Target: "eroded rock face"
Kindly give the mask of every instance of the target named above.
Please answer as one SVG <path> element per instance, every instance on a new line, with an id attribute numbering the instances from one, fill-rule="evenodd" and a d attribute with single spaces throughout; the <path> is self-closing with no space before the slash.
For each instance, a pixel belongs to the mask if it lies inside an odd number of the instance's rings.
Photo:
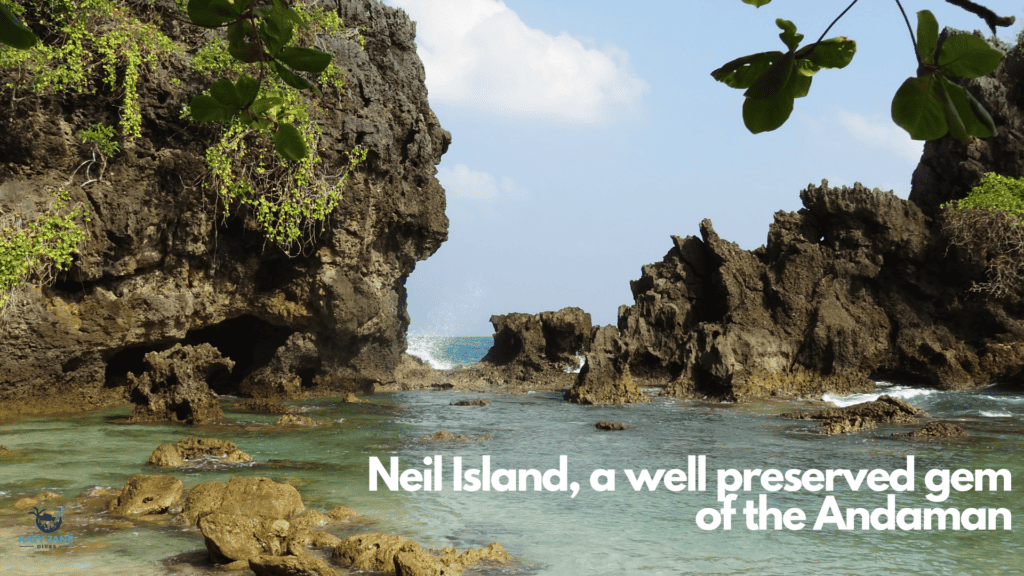
<path id="1" fill-rule="evenodd" d="M 195 526 L 204 516 L 215 513 L 231 515 L 258 516 L 277 519 L 291 519 L 305 511 L 305 507 L 297 490 L 290 485 L 276 482 L 266 477 L 234 477 L 228 483 L 212 482 L 200 484 L 191 489 L 182 507 L 182 512 L 186 526 Z"/>
<path id="2" fill-rule="evenodd" d="M 135 407 L 128 422 L 171 422 L 189 424 L 205 424 L 215 422 L 223 418 L 223 411 L 219 406 L 217 394 L 210 389 L 209 384 L 214 379 L 225 379 L 234 365 L 233 361 L 223 358 L 218 350 L 208 344 L 186 347 L 179 344 L 164 352 L 151 352 L 144 355 L 148 369 L 137 378 L 134 374 L 128 373 L 128 395 Z"/>
<path id="3" fill-rule="evenodd" d="M 817 398 L 826 391 L 842 395 L 873 390 L 873 377 L 921 384 L 944 389 L 964 389 L 1017 378 L 1024 367 L 1024 311 L 1019 302 L 994 302 L 967 291 L 975 277 L 948 247 L 938 228 L 911 202 L 861 186 L 833 188 L 824 183 L 801 192 L 804 208 L 796 213 L 777 212 L 765 247 L 749 252 L 719 238 L 709 221 L 701 222 L 701 237 L 673 238 L 673 247 L 661 263 L 643 267 L 643 277 L 632 284 L 636 304 L 620 308 L 619 319 L 624 351 L 618 357 L 628 359 L 631 372 L 671 383 L 667 392 L 680 396 L 700 395 L 737 400 L 772 396 Z"/>
<path id="4" fill-rule="evenodd" d="M 483 548 L 468 550 L 460 554 L 453 548 L 446 548 L 440 551 L 425 551 L 419 543 L 399 536 L 380 533 L 354 535 L 344 540 L 334 549 L 333 558 L 337 561 L 358 570 L 362 570 L 407 576 L 458 576 L 466 568 L 482 561 L 489 561 L 501 563 L 508 562 L 512 558 L 497 541 Z"/>
<path id="5" fill-rule="evenodd" d="M 595 330 L 592 344 L 586 358 L 586 362 L 578 375 L 575 385 L 563 395 L 566 401 L 583 404 L 613 404 L 646 403 L 651 401 L 637 386 L 630 375 L 628 351 L 615 326 L 605 326 Z"/>
<path id="6" fill-rule="evenodd" d="M 416 53 L 415 26 L 404 12 L 372 0 L 346 0 L 322 4 L 339 10 L 350 30 L 359 29 L 367 44 L 364 51 L 355 35 L 319 39 L 318 47 L 330 51 L 345 74 L 345 93 L 329 90 L 320 101 L 324 174 L 340 174 L 356 144 L 369 148 L 369 156 L 345 186 L 342 203 L 323 231 L 294 259 L 271 246 L 265 250 L 263 235 L 248 228 L 240 211 L 220 227 L 214 192 L 203 188 L 205 142 L 219 137 L 214 124 L 194 124 L 179 118 L 182 106 L 213 81 L 190 73 L 185 62 L 168 57 L 156 71 L 140 70 L 139 105 L 143 115 L 142 137 L 125 143 L 124 150 L 108 160 L 103 179 L 85 185 L 82 170 L 72 179 L 71 198 L 91 208 L 88 237 L 68 274 L 51 287 L 19 293 L 0 341 L 0 399 L 5 409 L 24 414 L 83 409 L 124 401 L 128 374 L 140 375 L 144 356 L 177 345 L 211 344 L 236 364 L 231 378 L 216 392 L 237 394 L 243 381 L 250 393 L 286 398 L 309 390 L 368 391 L 376 383 L 388 383 L 405 345 L 408 322 L 404 284 L 415 263 L 433 254 L 448 235 L 444 192 L 435 177 L 437 164 L 451 141 L 428 105 L 423 66 Z M 2 89 L 0 97 L 14 106 L 0 118 L 0 209 L 33 217 L 45 208 L 47 188 L 59 188 L 92 153 L 76 134 L 96 121 L 116 126 L 122 101 L 109 93 L 44 95 L 13 99 Z M 181 39 L 180 24 L 169 17 L 158 25 L 171 37 Z"/>
<path id="7" fill-rule="evenodd" d="M 179 502 L 183 493 L 184 487 L 182 482 L 174 476 L 166 475 L 135 475 L 128 480 L 119 496 L 110 502 L 108 509 L 112 516 L 137 516 L 150 514 L 165 513 Z"/>

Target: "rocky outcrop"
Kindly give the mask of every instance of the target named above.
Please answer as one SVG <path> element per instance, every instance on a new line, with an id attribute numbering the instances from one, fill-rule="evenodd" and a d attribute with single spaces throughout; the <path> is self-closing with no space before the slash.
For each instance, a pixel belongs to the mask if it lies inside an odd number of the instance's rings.
<path id="1" fill-rule="evenodd" d="M 108 510 L 112 516 L 137 516 L 151 514 L 165 513 L 171 508 L 180 502 L 184 487 L 182 482 L 174 476 L 166 475 L 135 475 L 128 480 L 119 496 L 109 502 Z"/>
<path id="2" fill-rule="evenodd" d="M 913 203 L 863 186 L 832 188 L 825 182 L 801 192 L 804 208 L 796 213 L 777 212 L 766 246 L 750 252 L 718 237 L 708 219 L 700 223 L 701 237 L 673 238 L 673 247 L 661 263 L 644 267 L 641 279 L 632 283 L 635 305 L 620 308 L 619 323 L 632 372 L 672 382 L 667 391 L 678 396 L 702 395 L 737 400 L 771 396 L 815 398 L 826 392 L 841 394 L 871 391 L 874 378 L 927 385 L 944 389 L 964 389 L 1016 377 L 1024 367 L 1024 311 L 1019 302 L 994 302 L 967 291 L 975 277 L 951 250 L 940 232 Z"/>
<path id="3" fill-rule="evenodd" d="M 219 405 L 217 394 L 210 389 L 209 383 L 225 379 L 234 365 L 233 361 L 223 358 L 218 350 L 208 344 L 185 346 L 179 344 L 164 352 L 148 352 L 143 359 L 148 367 L 140 376 L 128 373 L 128 395 L 135 407 L 128 420 L 133 423 L 146 422 L 169 422 L 189 424 L 206 424 L 215 422 L 223 418 L 224 414 Z"/>
<path id="4" fill-rule="evenodd" d="M 218 482 L 201 483 L 191 489 L 182 507 L 183 523 L 187 526 L 195 526 L 204 516 L 215 513 L 257 516 L 278 519 L 291 519 L 305 511 L 305 507 L 297 490 L 290 485 L 278 483 L 266 477 L 234 477 L 228 483 Z"/>
<path id="5" fill-rule="evenodd" d="M 940 204 L 965 197 L 972 188 L 978 185 L 983 175 L 990 172 L 1016 178 L 1024 176 L 1024 63 L 1024 48 L 1013 49 L 996 39 L 989 39 L 990 45 L 1006 54 L 1001 66 L 991 75 L 973 79 L 954 79 L 963 87 L 988 111 L 997 127 L 999 135 L 985 139 L 972 138 L 966 144 L 948 136 L 925 143 L 922 158 L 913 175 L 910 200 L 916 203 L 928 217 L 937 217 Z M 942 31 L 941 38 L 964 32 L 947 28 Z"/>
<path id="6" fill-rule="evenodd" d="M 842 408 L 831 408 L 813 412 L 783 413 L 780 417 L 820 421 L 819 428 L 823 434 L 830 435 L 870 430 L 881 424 L 905 424 L 916 423 L 921 417 L 929 417 L 928 413 L 900 399 L 883 394 L 878 399 Z"/>
<path id="7" fill-rule="evenodd" d="M 613 404 L 646 403 L 651 401 L 637 386 L 631 377 L 629 365 L 629 354 L 615 327 L 605 326 L 595 330 L 590 349 L 586 356 L 586 361 L 579 373 L 574 386 L 565 393 L 564 397 L 566 401 L 583 404 Z"/>
<path id="8" fill-rule="evenodd" d="M 178 467 L 185 466 L 198 460 L 212 460 L 218 463 L 245 463 L 252 462 L 252 457 L 238 448 L 232 441 L 191 437 L 182 439 L 175 443 L 161 444 L 151 455 L 146 464 L 164 467 Z"/>
<path id="9" fill-rule="evenodd" d="M 549 371 L 571 372 L 579 369 L 580 357 L 589 349 L 591 318 L 589 314 L 578 308 L 569 307 L 555 312 L 542 312 L 535 315 L 520 313 L 491 316 L 490 321 L 494 327 L 494 344 L 480 362 L 518 370 L 518 379 L 526 380 L 534 373 Z"/>
<path id="10" fill-rule="evenodd" d="M 452 140 L 429 108 L 422 64 L 416 54 L 415 25 L 403 11 L 372 0 L 345 0 L 321 5 L 339 11 L 346 25 L 365 39 L 365 50 L 355 33 L 317 39 L 317 46 L 331 52 L 344 74 L 345 92 L 328 89 L 318 101 L 323 175 L 341 174 L 349 161 L 345 153 L 360 144 L 370 152 L 343 189 L 343 200 L 323 231 L 291 256 L 265 243 L 263 235 L 247 224 L 244 209 L 222 221 L 215 192 L 203 187 L 205 142 L 218 138 L 217 124 L 195 124 L 180 118 L 183 105 L 208 86 L 214 77 L 192 73 L 183 58 L 168 57 L 152 68 L 140 66 L 139 105 L 142 115 L 142 137 L 122 143 L 124 150 L 107 159 L 103 177 L 85 185 L 84 170 L 71 174 L 93 154 L 76 134 L 96 122 L 116 125 L 122 104 L 120 90 L 42 95 L 0 89 L 0 99 L 12 105 L 0 119 L 0 209 L 32 218 L 45 208 L 46 190 L 70 181 L 71 200 L 89 208 L 88 238 L 69 271 L 52 286 L 21 292 L 11 306 L 0 342 L 0 405 L 19 414 L 80 410 L 125 401 L 128 374 L 141 375 L 144 356 L 176 346 L 209 344 L 235 363 L 230 379 L 213 387 L 215 392 L 239 394 L 243 382 L 248 393 L 290 398 L 311 391 L 369 391 L 375 383 L 388 384 L 406 344 L 406 278 L 417 262 L 432 255 L 448 235 L 444 192 L 435 177 L 436 165 Z M 158 27 L 176 41 L 185 43 L 188 29 L 172 16 L 174 2 L 158 0 Z M 2 87 L 12 72 L 0 71 Z"/>

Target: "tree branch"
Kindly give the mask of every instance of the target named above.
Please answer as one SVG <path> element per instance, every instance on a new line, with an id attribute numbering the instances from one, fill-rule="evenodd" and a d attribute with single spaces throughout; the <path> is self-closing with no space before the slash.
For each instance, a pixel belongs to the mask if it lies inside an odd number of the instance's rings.
<path id="1" fill-rule="evenodd" d="M 992 10 L 968 0 L 945 0 L 949 3 L 962 8 L 984 19 L 989 26 L 993 35 L 996 35 L 996 26 L 1008 27 L 1014 24 L 1015 20 L 1015 16 L 1001 17 L 995 14 Z"/>

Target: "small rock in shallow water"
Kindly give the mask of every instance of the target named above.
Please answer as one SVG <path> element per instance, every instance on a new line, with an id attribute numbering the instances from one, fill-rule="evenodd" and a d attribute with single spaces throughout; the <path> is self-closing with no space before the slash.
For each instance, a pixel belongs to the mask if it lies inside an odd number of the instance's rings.
<path id="1" fill-rule="evenodd" d="M 943 422 L 933 422 L 920 429 L 910 432 L 893 434 L 893 436 L 900 437 L 925 438 L 957 438 L 971 436 L 962 428 L 954 424 Z"/>
<path id="2" fill-rule="evenodd" d="M 320 558 L 311 556 L 274 556 L 265 555 L 248 559 L 248 567 L 258 576 L 336 576 L 336 571 Z"/>
<path id="3" fill-rule="evenodd" d="M 494 439 L 490 436 L 472 437 L 464 435 L 451 433 L 445 430 L 441 430 L 433 434 L 420 435 L 419 440 L 422 441 L 458 441 L 462 442 L 481 441 L 490 441 Z"/>
<path id="4" fill-rule="evenodd" d="M 492 403 L 485 399 L 478 399 L 476 400 L 464 400 L 451 403 L 451 405 L 456 406 L 488 406 Z"/>
<path id="5" fill-rule="evenodd" d="M 593 424 L 597 429 L 602 430 L 609 431 L 626 430 L 627 426 L 620 422 L 612 422 L 603 421 Z"/>
<path id="6" fill-rule="evenodd" d="M 164 444 L 155 449 L 146 464 L 165 467 L 183 467 L 191 461 L 203 458 L 212 458 L 221 463 L 244 463 L 253 461 L 250 455 L 240 450 L 232 441 L 191 437 L 179 440 L 176 444 Z"/>
<path id="7" fill-rule="evenodd" d="M 111 515 L 122 517 L 165 513 L 180 501 L 184 488 L 183 483 L 174 476 L 166 475 L 140 475 L 131 476 L 126 483 L 120 495 L 111 501 L 108 508 Z"/>
<path id="8" fill-rule="evenodd" d="M 312 419 L 308 417 L 290 414 L 285 414 L 274 424 L 279 425 L 306 426 L 311 427 L 316 427 L 325 425 L 326 423 L 322 421 Z"/>

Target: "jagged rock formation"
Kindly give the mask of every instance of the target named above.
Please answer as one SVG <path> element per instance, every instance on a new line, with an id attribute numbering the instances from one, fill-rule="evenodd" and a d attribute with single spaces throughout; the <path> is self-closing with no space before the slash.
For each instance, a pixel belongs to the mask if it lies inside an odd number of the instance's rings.
<path id="1" fill-rule="evenodd" d="M 128 396 L 135 406 L 128 422 L 169 422 L 189 424 L 206 424 L 215 422 L 225 417 L 216 396 L 207 383 L 225 379 L 235 363 L 229 359 L 223 358 L 218 350 L 208 344 L 185 346 L 178 344 L 164 352 L 148 352 L 144 358 L 147 369 L 139 376 L 128 373 Z"/>
<path id="2" fill-rule="evenodd" d="M 574 386 L 565 393 L 564 399 L 570 402 L 584 404 L 613 404 L 646 403 L 651 401 L 635 384 L 630 374 L 628 350 L 615 327 L 610 325 L 596 329 L 585 363 L 578 375 Z"/>
<path id="3" fill-rule="evenodd" d="M 1019 302 L 994 302 L 968 290 L 973 279 L 968 265 L 950 252 L 938 226 L 928 220 L 914 203 L 862 186 L 831 188 L 824 182 L 800 193 L 805 207 L 796 213 L 777 213 L 765 246 L 751 252 L 718 238 L 709 220 L 701 223 L 701 237 L 673 238 L 674 246 L 661 263 L 645 266 L 640 280 L 632 283 L 635 305 L 620 308 L 619 324 L 632 372 L 673 381 L 667 392 L 681 396 L 704 395 L 731 400 L 772 396 L 817 397 L 826 392 L 845 394 L 872 390 L 874 377 L 960 390 L 1019 377 L 1024 365 L 1024 311 Z"/>
<path id="4" fill-rule="evenodd" d="M 519 380 L 528 380 L 533 374 L 548 371 L 565 372 L 579 369 L 579 358 L 589 349 L 591 326 L 591 316 L 579 308 L 570 307 L 554 312 L 542 312 L 535 315 L 520 313 L 491 316 L 490 321 L 494 327 L 494 344 L 480 362 L 498 367 L 504 367 Z"/>
<path id="5" fill-rule="evenodd" d="M 992 75 L 973 79 L 957 79 L 959 84 L 969 91 L 989 112 L 999 131 L 998 136 L 984 140 L 973 138 L 966 145 L 950 137 L 926 142 L 921 160 L 913 175 L 910 200 L 915 202 L 927 216 L 938 216 L 940 205 L 951 200 L 964 198 L 971 189 L 978 185 L 984 173 L 991 172 L 1015 178 L 1024 176 L 1024 72 L 1024 48 L 1012 48 L 993 38 L 990 45 L 1006 54 L 1002 64 Z M 964 31 L 945 28 L 940 35 L 942 39 Z"/>
<path id="6" fill-rule="evenodd" d="M 50 288 L 22 291 L 11 308 L 0 342 L 0 399 L 5 410 L 22 414 L 81 409 L 124 401 L 128 373 L 140 374 L 144 355 L 176 345 L 210 344 L 236 363 L 230 379 L 214 391 L 238 393 L 241 385 L 252 395 L 291 397 L 316 389 L 369 391 L 375 383 L 388 383 L 406 345 L 406 278 L 417 262 L 430 256 L 448 236 L 444 192 L 435 178 L 435 167 L 451 141 L 428 106 L 423 67 L 415 52 L 415 25 L 404 12 L 371 0 L 345 0 L 336 4 L 349 29 L 359 29 L 367 44 L 364 51 L 355 37 L 321 38 L 319 46 L 331 52 L 345 72 L 345 93 L 328 90 L 321 100 L 325 174 L 340 173 L 348 161 L 344 153 L 361 144 L 370 154 L 345 187 L 343 204 L 304 255 L 292 258 L 265 244 L 262 235 L 246 227 L 242 213 L 219 226 L 214 194 L 200 185 L 205 169 L 205 141 L 215 139 L 215 125 L 196 125 L 179 118 L 182 106 L 211 83 L 212 77 L 190 73 L 183 62 L 170 57 L 156 70 L 142 69 L 139 83 L 142 135 L 109 160 L 102 179 L 84 186 L 81 172 L 70 187 L 72 199 L 90 208 L 89 236 L 71 270 Z M 118 97 L 107 92 L 35 96 L 0 90 L 0 98 L 12 105 L 0 120 L 0 209 L 31 217 L 43 211 L 46 187 L 60 187 L 91 154 L 76 134 L 94 122 L 117 123 Z M 179 40 L 185 29 L 166 12 L 174 2 L 160 0 L 161 30 Z"/>

